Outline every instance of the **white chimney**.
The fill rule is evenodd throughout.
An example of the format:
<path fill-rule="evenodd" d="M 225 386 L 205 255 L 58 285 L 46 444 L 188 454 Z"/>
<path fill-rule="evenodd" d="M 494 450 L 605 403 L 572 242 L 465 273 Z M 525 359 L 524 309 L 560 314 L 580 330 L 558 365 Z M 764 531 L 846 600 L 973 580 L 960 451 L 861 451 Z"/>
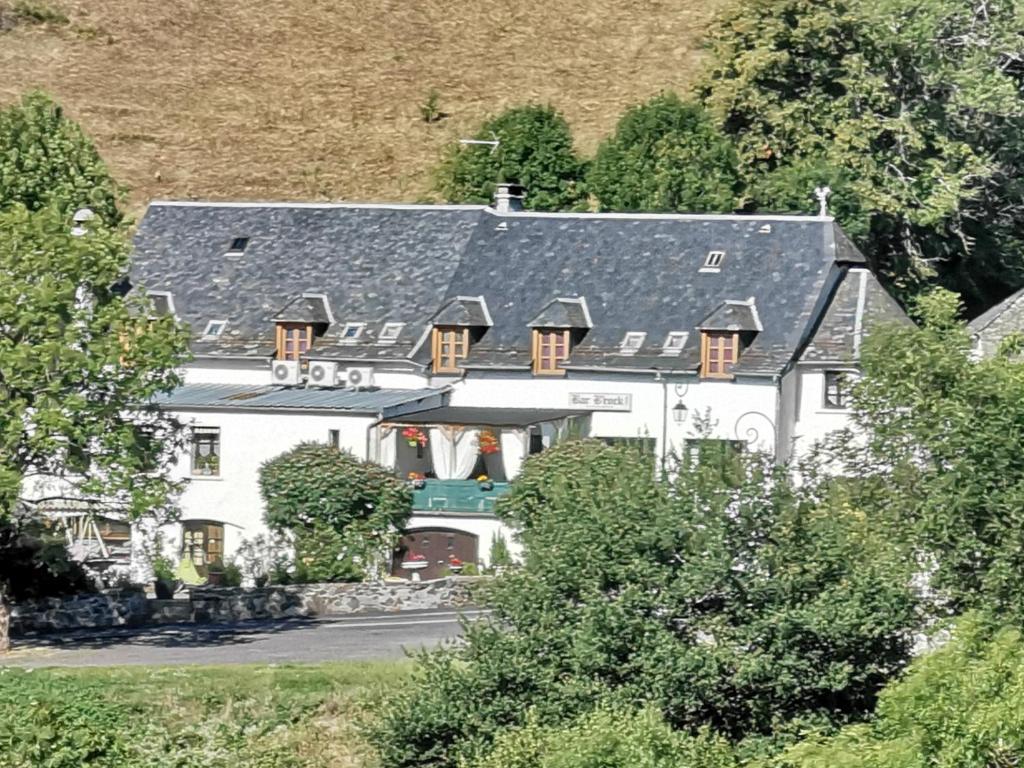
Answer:
<path fill-rule="evenodd" d="M 498 183 L 495 196 L 495 211 L 501 214 L 523 210 L 523 200 L 526 194 L 525 188 L 520 185 L 512 183 Z"/>

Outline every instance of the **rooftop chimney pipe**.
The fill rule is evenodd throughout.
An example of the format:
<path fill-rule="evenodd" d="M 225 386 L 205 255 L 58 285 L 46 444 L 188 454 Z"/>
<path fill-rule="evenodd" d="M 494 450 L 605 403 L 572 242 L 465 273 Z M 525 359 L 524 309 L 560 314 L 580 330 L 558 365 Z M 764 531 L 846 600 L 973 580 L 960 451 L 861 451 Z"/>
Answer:
<path fill-rule="evenodd" d="M 526 192 L 525 188 L 520 185 L 512 183 L 498 183 L 495 196 L 495 210 L 499 213 L 507 213 L 523 210 L 523 202 Z"/>

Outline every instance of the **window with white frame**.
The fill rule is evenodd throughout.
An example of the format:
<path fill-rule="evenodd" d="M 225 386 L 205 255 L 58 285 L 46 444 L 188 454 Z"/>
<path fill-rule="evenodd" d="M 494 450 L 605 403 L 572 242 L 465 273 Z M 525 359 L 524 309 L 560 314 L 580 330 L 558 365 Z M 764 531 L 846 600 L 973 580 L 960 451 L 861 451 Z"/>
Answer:
<path fill-rule="evenodd" d="M 669 332 L 665 339 L 662 350 L 662 355 L 678 355 L 685 345 L 688 338 L 688 332 Z"/>
<path fill-rule="evenodd" d="M 193 427 L 192 432 L 191 463 L 191 473 L 195 476 L 220 476 L 221 468 L 220 460 L 221 456 L 220 427 Z"/>
<path fill-rule="evenodd" d="M 620 347 L 621 354 L 635 354 L 642 346 L 646 336 L 646 332 L 627 332 L 624 337 Z"/>
<path fill-rule="evenodd" d="M 392 342 L 396 341 L 404 327 L 404 323 L 385 323 L 377 340 L 383 342 Z"/>
<path fill-rule="evenodd" d="M 849 389 L 850 383 L 849 372 L 843 371 L 824 371 L 824 407 L 828 409 L 847 409 L 849 405 Z"/>
<path fill-rule="evenodd" d="M 702 266 L 700 271 L 719 271 L 725 256 L 725 251 L 709 251 Z"/>
<path fill-rule="evenodd" d="M 212 320 L 208 322 L 203 334 L 203 339 L 215 339 L 221 336 L 225 329 L 227 324 L 227 320 Z"/>
<path fill-rule="evenodd" d="M 361 323 L 350 322 L 345 324 L 340 335 L 341 340 L 345 342 L 353 342 L 357 340 L 361 337 L 365 324 Z"/>

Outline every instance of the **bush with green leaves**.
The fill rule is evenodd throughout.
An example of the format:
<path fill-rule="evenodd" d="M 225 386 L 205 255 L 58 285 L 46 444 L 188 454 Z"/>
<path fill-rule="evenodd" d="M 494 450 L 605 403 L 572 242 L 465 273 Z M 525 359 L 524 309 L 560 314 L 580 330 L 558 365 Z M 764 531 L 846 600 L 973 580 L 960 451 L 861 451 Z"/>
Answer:
<path fill-rule="evenodd" d="M 709 114 L 699 104 L 683 101 L 673 93 L 663 93 L 645 103 L 632 107 L 620 118 L 614 134 L 601 145 L 591 165 L 587 178 L 587 188 L 604 211 L 631 211 L 731 212 L 736 208 L 740 190 L 737 156 L 730 139 L 724 135 Z"/>
<path fill-rule="evenodd" d="M 861 438 L 840 434 L 834 453 L 860 481 L 849 485 L 855 503 L 879 523 L 903 534 L 930 575 L 930 582 L 954 613 L 979 607 L 1024 622 L 1024 454 L 1021 450 L 1021 432 L 1024 427 L 1024 365 L 1012 344 L 993 357 L 975 361 L 970 333 L 960 318 L 957 296 L 938 289 L 916 300 L 911 309 L 922 324 L 877 328 L 862 345 L 863 378 L 852 390 L 852 428 Z"/>
<path fill-rule="evenodd" d="M 569 210 L 584 205 L 586 197 L 582 182 L 584 166 L 574 151 L 572 134 L 566 121 L 552 106 L 528 105 L 508 109 L 483 123 L 472 138 L 488 141 L 499 141 L 499 146 L 455 144 L 449 147 L 437 173 L 437 188 L 449 202 L 486 204 L 493 203 L 497 182 L 518 183 L 526 188 L 525 209 L 546 211 Z"/>
<path fill-rule="evenodd" d="M 420 656 L 413 681 L 382 705 L 370 733 L 387 766 L 450 766 L 483 755 L 502 730 L 522 725 L 530 709 L 540 726 L 557 725 L 592 709 L 597 701 L 628 707 L 644 701 L 659 710 L 672 727 L 689 730 L 706 726 L 732 740 L 769 738 L 811 723 L 841 723 L 861 719 L 871 711 L 878 691 L 907 664 L 919 612 L 908 559 L 860 514 L 812 483 L 795 488 L 767 457 L 747 457 L 739 474 L 711 466 L 683 467 L 674 483 L 658 480 L 644 456 L 594 441 L 573 441 L 531 458 L 497 509 L 504 520 L 521 530 L 524 565 L 487 588 L 486 603 L 494 610 L 490 620 L 467 627 L 464 646 Z"/>
<path fill-rule="evenodd" d="M 832 738 L 812 738 L 792 748 L 773 763 L 780 768 L 921 768 L 928 766 L 956 766 L 960 768 L 999 768 L 1019 765 L 1024 753 L 1024 641 L 1018 628 L 996 629 L 989 620 L 974 614 L 959 620 L 951 643 L 916 660 L 905 677 L 882 691 L 874 719 L 869 723 L 848 727 Z"/>
<path fill-rule="evenodd" d="M 530 715 L 523 727 L 504 731 L 496 739 L 493 747 L 482 757 L 468 764 L 466 768 L 733 768 L 737 765 L 731 746 L 723 739 L 704 732 L 691 736 L 672 729 L 655 709 L 631 710 L 603 706 L 563 726 L 542 726 Z"/>
<path fill-rule="evenodd" d="M 19 103 L 0 111 L 0 210 L 19 203 L 33 212 L 52 205 L 68 218 L 77 208 L 88 207 L 108 226 L 117 225 L 122 219 L 116 205 L 122 196 L 122 191 L 113 180 L 93 143 L 84 133 L 79 125 L 65 116 L 62 108 L 44 93 L 36 91 L 26 94 Z"/>
<path fill-rule="evenodd" d="M 291 536 L 296 548 L 296 578 L 303 580 L 357 580 L 365 577 L 391 545 L 393 539 L 411 514 L 412 494 L 409 486 L 392 471 L 370 461 L 364 461 L 324 443 L 306 442 L 263 464 L 259 472 L 259 484 L 266 506 L 265 521 L 272 530 Z"/>

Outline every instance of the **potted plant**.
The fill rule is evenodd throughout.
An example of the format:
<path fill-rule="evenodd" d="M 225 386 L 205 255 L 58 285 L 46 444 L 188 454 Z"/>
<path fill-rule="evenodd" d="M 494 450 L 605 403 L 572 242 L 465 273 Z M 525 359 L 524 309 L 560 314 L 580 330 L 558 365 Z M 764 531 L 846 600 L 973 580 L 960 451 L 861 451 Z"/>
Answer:
<path fill-rule="evenodd" d="M 415 490 L 423 489 L 426 484 L 425 479 L 426 481 L 425 474 L 413 471 L 408 473 L 408 479 Z"/>
<path fill-rule="evenodd" d="M 463 569 L 463 561 L 455 556 L 450 554 L 448 557 L 448 570 L 452 573 L 458 575 Z"/>
<path fill-rule="evenodd" d="M 500 452 L 500 443 L 498 438 L 495 433 L 489 430 L 482 430 L 479 434 L 477 440 L 478 446 L 480 453 L 486 455 Z"/>
<path fill-rule="evenodd" d="M 174 568 L 169 559 L 161 555 L 155 558 L 153 562 L 154 582 L 154 592 L 157 599 L 172 599 L 176 590 L 177 584 Z"/>
<path fill-rule="evenodd" d="M 489 491 L 493 490 L 494 486 L 493 481 L 485 474 L 481 474 L 476 478 L 481 491 Z"/>
<path fill-rule="evenodd" d="M 219 562 L 216 562 L 209 565 L 207 573 L 207 584 L 210 586 L 222 586 L 225 582 L 225 568 L 223 564 Z"/>

